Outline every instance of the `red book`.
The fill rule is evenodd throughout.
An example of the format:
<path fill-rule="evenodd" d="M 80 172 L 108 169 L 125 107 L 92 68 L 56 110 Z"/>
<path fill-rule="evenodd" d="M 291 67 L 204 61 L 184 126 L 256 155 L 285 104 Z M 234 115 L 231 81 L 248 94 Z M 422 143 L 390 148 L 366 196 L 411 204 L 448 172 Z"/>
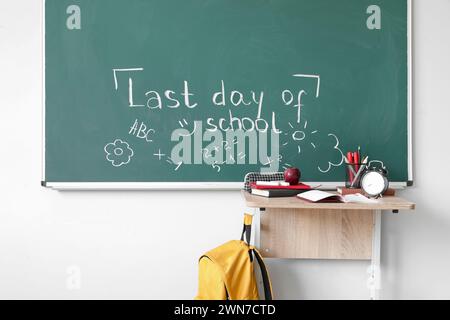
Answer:
<path fill-rule="evenodd" d="M 361 189 L 350 188 L 342 187 L 338 187 L 337 190 L 339 194 L 343 195 L 356 194 L 361 193 L 359 194 L 364 194 L 364 191 Z M 396 195 L 395 189 L 388 188 L 390 189 L 385 190 L 387 191 L 382 195 L 387 196 L 395 196 L 395 193 Z"/>

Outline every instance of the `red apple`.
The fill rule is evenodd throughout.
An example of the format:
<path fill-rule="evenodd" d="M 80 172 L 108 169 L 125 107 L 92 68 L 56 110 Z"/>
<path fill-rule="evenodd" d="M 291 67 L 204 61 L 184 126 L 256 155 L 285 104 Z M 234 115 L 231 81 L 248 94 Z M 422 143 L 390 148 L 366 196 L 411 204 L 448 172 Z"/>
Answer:
<path fill-rule="evenodd" d="M 299 169 L 297 168 L 289 168 L 285 170 L 284 175 L 285 182 L 291 183 L 289 184 L 291 185 L 297 185 L 299 182 L 301 177 L 301 173 Z"/>

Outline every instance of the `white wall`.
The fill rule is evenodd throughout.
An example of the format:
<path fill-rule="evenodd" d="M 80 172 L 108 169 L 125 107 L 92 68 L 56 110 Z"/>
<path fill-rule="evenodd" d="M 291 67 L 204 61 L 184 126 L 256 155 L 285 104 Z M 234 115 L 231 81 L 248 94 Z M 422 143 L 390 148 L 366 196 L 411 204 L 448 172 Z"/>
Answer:
<path fill-rule="evenodd" d="M 79 192 L 61 193 L 41 188 L 41 7 L 37 0 L 0 0 L 0 146 L 0 298 L 133 298 L 190 299 L 195 295 L 197 283 L 197 258 L 204 251 L 237 236 L 241 229 L 241 215 L 244 208 L 239 192 Z M 386 215 L 383 220 L 383 251 L 382 255 L 384 298 L 450 298 L 450 214 L 445 188 L 450 180 L 448 166 L 450 153 L 448 149 L 450 110 L 448 93 L 450 89 L 450 0 L 419 1 L 415 0 L 414 26 L 415 80 L 415 123 L 414 146 L 416 186 L 401 195 L 417 202 L 417 210 L 414 214 Z M 269 262 L 277 298 L 349 298 L 364 299 L 368 297 L 365 281 L 367 263 L 357 262 L 289 261 Z M 67 290 L 67 269 L 70 265 L 79 267 L 82 275 L 80 290 Z M 162 229 L 170 225 L 170 234 Z"/>

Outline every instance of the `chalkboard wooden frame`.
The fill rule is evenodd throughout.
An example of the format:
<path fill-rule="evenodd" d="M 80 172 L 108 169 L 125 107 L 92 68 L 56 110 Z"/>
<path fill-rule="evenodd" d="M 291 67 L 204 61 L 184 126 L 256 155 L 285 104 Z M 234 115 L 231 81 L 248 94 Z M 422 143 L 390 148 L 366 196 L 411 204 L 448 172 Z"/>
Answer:
<path fill-rule="evenodd" d="M 46 57 L 45 50 L 45 4 L 46 0 L 42 0 L 42 27 L 41 31 L 42 41 L 42 123 L 42 177 L 41 186 L 57 190 L 237 190 L 242 189 L 243 185 L 242 181 L 236 182 L 56 182 L 46 181 L 45 152 L 46 145 L 45 136 L 45 121 L 46 103 L 45 90 L 46 86 L 45 71 L 45 61 Z M 391 182 L 391 186 L 395 188 L 403 188 L 412 186 L 414 182 L 413 165 L 413 62 L 413 29 L 412 25 L 413 13 L 413 0 L 407 0 L 408 11 L 407 20 L 408 28 L 407 32 L 408 44 L 408 85 L 407 119 L 408 139 L 408 182 Z M 319 182 L 324 189 L 332 189 L 343 182 Z M 313 184 L 314 182 L 306 182 Z"/>

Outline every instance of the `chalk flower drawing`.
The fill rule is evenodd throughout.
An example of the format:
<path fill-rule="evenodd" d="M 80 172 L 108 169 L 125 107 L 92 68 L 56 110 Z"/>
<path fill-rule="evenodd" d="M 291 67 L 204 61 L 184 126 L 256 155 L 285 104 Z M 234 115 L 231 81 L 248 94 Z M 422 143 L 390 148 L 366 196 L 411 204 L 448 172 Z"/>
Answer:
<path fill-rule="evenodd" d="M 329 160 L 327 165 L 324 167 L 318 166 L 318 170 L 322 173 L 326 173 L 330 172 L 333 167 L 340 167 L 344 162 L 345 157 L 341 149 L 340 148 L 340 143 L 338 138 L 335 134 L 331 133 L 327 135 L 331 140 L 333 142 L 334 146 L 332 151 L 334 152 L 333 157 L 333 159 Z"/>
<path fill-rule="evenodd" d="M 128 143 L 117 138 L 114 142 L 107 144 L 104 148 L 106 155 L 106 159 L 115 167 L 119 167 L 128 164 L 133 156 L 134 152 L 130 147 Z"/>

